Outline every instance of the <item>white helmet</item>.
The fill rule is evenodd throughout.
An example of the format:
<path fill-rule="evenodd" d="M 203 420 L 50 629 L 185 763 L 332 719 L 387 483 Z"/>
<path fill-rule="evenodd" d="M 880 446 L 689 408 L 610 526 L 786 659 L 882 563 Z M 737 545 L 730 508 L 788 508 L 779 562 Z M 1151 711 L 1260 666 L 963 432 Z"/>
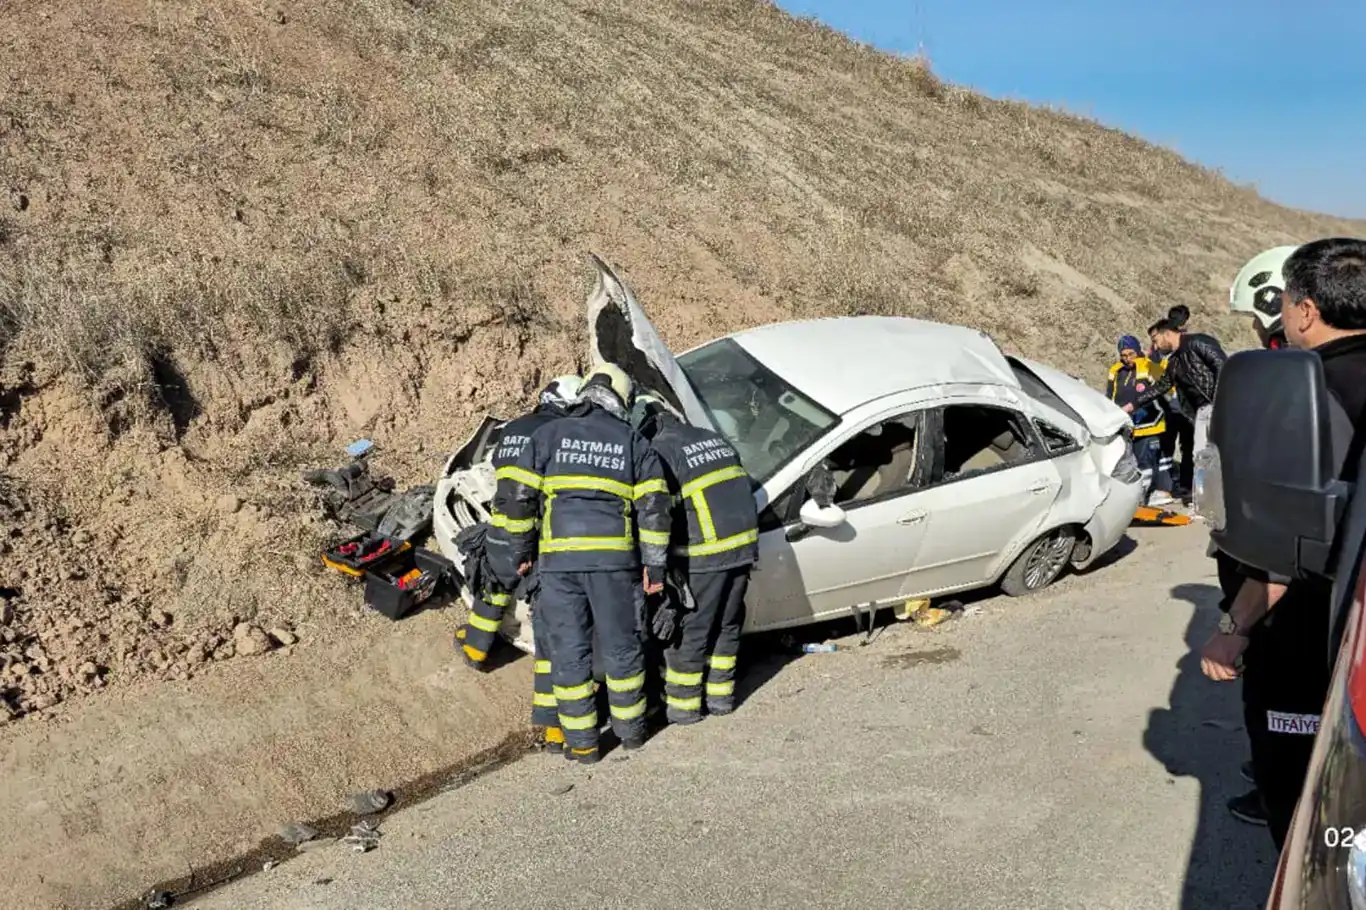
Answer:
<path fill-rule="evenodd" d="M 1238 273 L 1230 289 L 1230 310 L 1235 313 L 1255 316 L 1262 328 L 1268 332 L 1278 332 L 1281 315 L 1280 297 L 1285 285 L 1282 273 L 1283 265 L 1299 247 L 1294 245 L 1286 245 L 1266 250 L 1251 259 Z"/>
<path fill-rule="evenodd" d="M 567 404 L 573 402 L 578 395 L 583 382 L 581 376 L 570 374 L 554 377 L 540 393 L 540 403 L 544 405 L 559 404 Z"/>
<path fill-rule="evenodd" d="M 632 401 L 633 384 L 630 378 L 618 365 L 603 362 L 595 365 L 586 378 L 584 384 L 597 380 L 604 380 L 621 401 L 624 407 L 629 407 Z"/>

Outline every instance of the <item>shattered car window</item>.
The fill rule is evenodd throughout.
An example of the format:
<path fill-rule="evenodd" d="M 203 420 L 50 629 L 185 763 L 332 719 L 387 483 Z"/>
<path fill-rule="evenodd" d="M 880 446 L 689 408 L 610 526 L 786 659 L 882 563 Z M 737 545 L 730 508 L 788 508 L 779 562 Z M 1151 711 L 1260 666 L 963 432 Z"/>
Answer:
<path fill-rule="evenodd" d="M 838 422 L 838 417 L 807 397 L 768 369 L 731 339 L 720 339 L 681 356 L 678 360 L 717 429 L 733 443 L 746 469 L 757 483 L 763 483 L 790 459 L 816 441 Z"/>

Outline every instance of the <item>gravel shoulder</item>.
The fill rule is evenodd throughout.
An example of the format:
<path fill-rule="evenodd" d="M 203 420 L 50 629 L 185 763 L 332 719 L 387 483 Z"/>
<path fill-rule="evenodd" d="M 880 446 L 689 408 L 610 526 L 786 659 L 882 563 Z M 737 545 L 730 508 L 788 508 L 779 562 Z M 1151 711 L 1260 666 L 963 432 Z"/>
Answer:
<path fill-rule="evenodd" d="M 698 906 L 915 907 L 995 906 L 1132 910 L 1261 907 L 1276 859 L 1264 830 L 1238 825 L 1223 810 L 1223 801 L 1243 790 L 1236 768 L 1246 755 L 1236 688 L 1204 681 L 1189 650 L 1215 627 L 1217 592 L 1199 526 L 1133 531 L 1138 547 L 1110 567 L 1066 580 L 1036 599 L 983 599 L 980 611 L 931 630 L 891 625 L 866 649 L 850 638 L 837 653 L 765 659 L 750 676 L 764 681 L 733 717 L 659 735 L 639 755 L 609 757 L 592 770 L 539 754 L 383 820 L 380 848 L 363 855 L 324 849 L 222 889 L 193 904 L 203 910 L 327 910 L 368 906 L 416 908 L 503 906 L 677 907 L 681 894 Z"/>

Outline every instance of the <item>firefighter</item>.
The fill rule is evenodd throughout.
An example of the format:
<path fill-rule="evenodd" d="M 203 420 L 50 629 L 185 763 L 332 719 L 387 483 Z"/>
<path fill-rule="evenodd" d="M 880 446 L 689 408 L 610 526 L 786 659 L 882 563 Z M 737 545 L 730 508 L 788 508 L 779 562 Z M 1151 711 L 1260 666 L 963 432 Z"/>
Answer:
<path fill-rule="evenodd" d="M 600 645 L 612 729 L 626 749 L 643 746 L 646 730 L 644 595 L 662 591 L 669 541 L 670 501 L 661 463 L 656 453 L 627 421 L 633 388 L 630 379 L 617 366 L 606 364 L 593 369 L 566 415 L 534 432 L 515 463 L 498 471 L 499 498 L 510 545 L 506 565 L 523 575 L 536 563 L 541 589 L 536 618 L 549 643 L 554 696 L 569 758 L 591 765 L 601 757 L 593 669 L 594 633 Z"/>
<path fill-rule="evenodd" d="M 686 609 L 664 606 L 655 614 L 654 633 L 664 641 L 666 717 L 671 724 L 690 724 L 701 720 L 705 714 L 724 715 L 734 711 L 738 648 L 745 615 L 744 601 L 751 570 L 757 559 L 758 521 L 752 482 L 732 445 L 719 433 L 683 422 L 657 399 L 643 395 L 641 430 L 662 459 L 674 502 L 670 576 Z"/>
<path fill-rule="evenodd" d="M 1306 776 L 1332 672 L 1330 640 L 1331 585 L 1323 580 L 1275 578 L 1251 567 L 1236 566 L 1243 577 L 1218 630 L 1202 650 L 1202 672 L 1223 682 L 1241 676 L 1245 723 L 1250 742 L 1255 790 L 1229 803 L 1230 810 L 1242 820 L 1268 825 L 1276 848 L 1282 848 Z M 1333 455 L 1355 465 L 1347 445 L 1357 445 L 1366 408 L 1366 240 L 1343 238 L 1317 241 L 1298 247 L 1279 247 L 1259 254 L 1242 269 L 1231 290 L 1230 309 L 1255 316 L 1259 335 L 1268 348 L 1287 344 L 1319 354 L 1330 396 L 1350 428 L 1335 424 Z"/>
<path fill-rule="evenodd" d="M 480 572 L 480 583 L 466 623 L 455 633 L 465 664 L 481 672 L 487 669 L 487 660 L 495 642 L 505 609 L 513 603 L 516 589 L 515 578 L 500 581 L 492 572 Z M 493 451 L 492 464 L 495 470 L 514 464 L 524 445 L 536 429 L 564 414 L 564 409 L 575 399 L 582 382 L 578 375 L 566 375 L 554 378 L 542 391 L 533 411 L 504 425 Z M 564 737 L 559 729 L 551 683 L 547 648 L 537 633 L 540 628 L 533 623 L 535 650 L 535 665 L 532 725 L 546 728 L 545 739 L 548 749 L 559 751 Z M 488 549 L 507 548 L 506 523 L 502 516 L 503 505 L 495 497 L 491 510 L 491 516 L 480 546 L 470 549 L 477 561 Z"/>
<path fill-rule="evenodd" d="M 1147 505 L 1155 507 L 1173 503 L 1170 463 L 1162 451 L 1161 439 L 1166 430 L 1166 413 L 1164 401 L 1160 399 L 1133 411 L 1133 453 L 1144 478 Z M 1118 341 L 1119 361 L 1110 367 L 1106 394 L 1120 406 L 1136 401 L 1136 397 L 1161 377 L 1162 365 L 1153 363 L 1142 355 L 1139 339 L 1131 335 L 1124 335 Z"/>

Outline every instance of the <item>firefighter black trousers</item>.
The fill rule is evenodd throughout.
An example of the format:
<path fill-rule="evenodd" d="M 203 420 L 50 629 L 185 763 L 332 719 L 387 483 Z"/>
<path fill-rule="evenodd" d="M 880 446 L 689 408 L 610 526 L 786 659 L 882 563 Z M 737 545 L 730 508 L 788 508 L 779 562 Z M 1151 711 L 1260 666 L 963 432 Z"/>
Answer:
<path fill-rule="evenodd" d="M 539 615 L 539 611 L 534 608 L 531 616 L 534 650 L 534 685 L 531 721 L 532 725 L 555 729 L 559 728 L 557 704 L 553 689 L 552 665 L 550 657 L 551 652 L 547 625 Z M 549 741 L 558 741 L 558 734 L 554 734 Z"/>
<path fill-rule="evenodd" d="M 665 698 L 667 718 L 676 723 L 687 723 L 700 717 L 704 703 L 708 713 L 720 715 L 734 711 L 736 670 L 740 636 L 745 617 L 745 598 L 752 566 L 690 575 L 688 581 L 697 608 L 681 614 L 681 630 L 674 644 L 665 650 Z"/>
<path fill-rule="evenodd" d="M 501 585 L 490 577 L 482 591 L 476 592 L 466 622 L 458 634 L 467 662 L 479 668 L 485 664 L 497 638 L 497 634 L 502 622 L 504 611 L 513 601 L 512 596 L 503 589 Z"/>
<path fill-rule="evenodd" d="M 1328 615 L 1326 598 L 1321 605 L 1288 596 L 1271 613 L 1271 623 L 1254 628 L 1244 659 L 1243 684 L 1244 718 L 1250 741 L 1254 778 L 1266 810 L 1270 832 L 1278 850 L 1283 846 L 1310 762 L 1314 742 L 1331 677 L 1324 644 L 1328 639 Z"/>
<path fill-rule="evenodd" d="M 577 754 L 586 754 L 598 749 L 600 724 L 597 713 L 593 672 L 593 649 L 595 632 L 606 682 L 612 729 L 623 742 L 640 741 L 646 736 L 645 641 L 642 611 L 643 598 L 636 593 L 641 583 L 640 569 L 578 572 L 541 571 L 541 588 L 536 607 L 535 627 L 541 629 L 550 651 L 553 692 L 566 745 Z"/>

